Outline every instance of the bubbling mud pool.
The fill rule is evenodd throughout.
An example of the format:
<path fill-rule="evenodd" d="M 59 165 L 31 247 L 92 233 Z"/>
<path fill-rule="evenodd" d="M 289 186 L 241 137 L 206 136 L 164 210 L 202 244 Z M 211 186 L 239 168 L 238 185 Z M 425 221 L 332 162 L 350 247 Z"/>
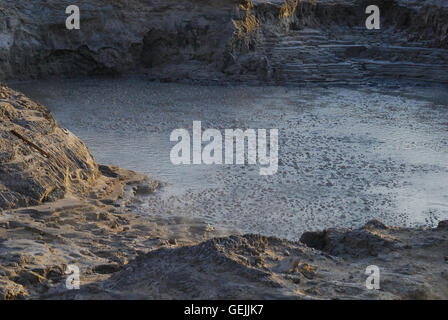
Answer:
<path fill-rule="evenodd" d="M 60 125 L 70 130 L 86 143 L 98 163 L 112 164 L 144 173 L 167 184 L 160 191 L 140 199 L 141 204 L 134 209 L 146 214 L 192 216 L 204 219 L 213 225 L 222 225 L 247 233 L 258 233 L 297 240 L 303 231 L 335 227 L 357 227 L 376 217 L 387 224 L 403 226 L 427 225 L 434 226 L 439 220 L 448 218 L 448 89 L 440 85 L 393 84 L 370 87 L 335 87 L 311 86 L 297 87 L 209 86 L 157 83 L 134 78 L 51 80 L 14 83 L 9 85 L 50 108 Z M 277 128 L 279 132 L 279 171 L 273 176 L 260 176 L 255 165 L 202 165 L 174 166 L 170 160 L 170 151 L 174 144 L 169 139 L 172 129 L 185 128 L 191 132 L 193 120 L 201 120 L 203 129 L 250 128 Z"/>

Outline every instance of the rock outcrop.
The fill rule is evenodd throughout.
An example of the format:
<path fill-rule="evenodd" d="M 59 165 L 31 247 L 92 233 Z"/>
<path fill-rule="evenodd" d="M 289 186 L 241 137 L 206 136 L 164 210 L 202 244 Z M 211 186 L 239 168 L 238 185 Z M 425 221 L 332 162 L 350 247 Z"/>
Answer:
<path fill-rule="evenodd" d="M 374 1 L 350 0 L 319 0 L 301 2 L 294 8 L 294 1 L 285 1 L 290 4 L 287 10 L 275 4 L 260 4 L 252 11 L 261 20 L 261 36 L 255 46 L 257 55 L 268 61 L 271 69 L 269 80 L 278 83 L 317 82 L 328 82 L 345 83 L 367 81 L 386 78 L 448 82 L 448 6 L 445 2 L 425 1 L 379 0 Z M 368 5 L 379 5 L 381 16 L 380 30 L 367 30 L 365 23 L 367 16 L 364 11 Z M 242 65 L 243 74 L 250 71 Z"/>
<path fill-rule="evenodd" d="M 70 1 L 39 0 L 35 1 L 2 1 L 0 3 L 0 79 L 47 76 L 54 75 L 103 74 L 132 72 L 147 69 L 177 69 L 178 76 L 187 76 L 196 72 L 195 64 L 200 63 L 204 66 L 211 65 L 212 69 L 217 69 L 216 63 L 222 60 L 223 48 L 232 36 L 232 11 L 237 4 L 238 0 L 214 0 L 210 1 L 192 0 L 165 0 L 149 1 L 141 0 L 89 1 L 79 3 L 81 18 L 80 30 L 67 30 L 65 22 L 68 16 L 65 12 L 67 6 L 74 4 Z"/>
<path fill-rule="evenodd" d="M 448 82 L 448 6 L 445 1 L 422 0 L 322 0 L 286 1 L 214 0 L 210 1 L 186 0 L 145 1 L 141 0 L 95 1 L 81 4 L 81 30 L 67 30 L 65 25 L 67 1 L 42 0 L 28 1 L 4 1 L 0 1 L 0 79 L 16 79 L 54 75 L 117 74 L 131 72 L 146 72 L 151 79 L 172 80 L 205 80 L 258 81 L 279 83 L 316 82 L 349 82 L 377 78 L 400 78 L 444 82 Z M 365 26 L 365 7 L 374 4 L 381 8 L 381 30 L 367 30 Z"/>
<path fill-rule="evenodd" d="M 48 201 L 59 199 L 70 193 L 79 195 L 87 192 L 100 174 L 97 166 L 85 145 L 69 131 L 60 127 L 55 121 L 48 109 L 32 101 L 23 95 L 4 86 L 0 86 L 0 209 L 6 209 L 39 204 Z"/>

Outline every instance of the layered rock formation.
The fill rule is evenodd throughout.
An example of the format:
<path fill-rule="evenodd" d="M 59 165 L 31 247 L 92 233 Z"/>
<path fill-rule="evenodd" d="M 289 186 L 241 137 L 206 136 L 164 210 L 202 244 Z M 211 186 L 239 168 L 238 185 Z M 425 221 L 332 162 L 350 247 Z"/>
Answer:
<path fill-rule="evenodd" d="M 9 1 L 1 0 L 0 8 L 0 79 L 52 75 L 65 75 L 126 72 L 169 65 L 178 65 L 184 69 L 191 62 L 199 62 L 205 65 L 210 64 L 215 68 L 215 63 L 222 60 L 221 56 L 228 39 L 232 37 L 231 14 L 238 0 L 215 0 L 211 1 L 191 0 L 162 0 L 148 1 L 144 0 L 90 1 L 83 1 L 79 3 L 81 15 L 81 30 L 67 30 L 65 24 L 67 16 L 66 7 L 74 3 L 67 0 Z M 187 71 L 193 72 L 191 64 Z"/>
<path fill-rule="evenodd" d="M 5 209 L 39 204 L 43 202 L 59 199 L 70 193 L 79 195 L 87 192 L 100 174 L 97 166 L 85 145 L 69 131 L 60 127 L 46 108 L 30 100 L 23 95 L 4 86 L 0 86 L 0 209 Z"/>
<path fill-rule="evenodd" d="M 268 27 L 263 31 L 264 36 L 259 45 L 259 51 L 263 51 L 270 62 L 273 70 L 273 79 L 282 82 L 356 82 L 366 80 L 370 81 L 376 78 L 388 78 L 448 82 L 448 6 L 445 2 L 388 0 L 368 1 L 319 1 L 315 4 L 305 2 L 300 4 L 295 11 L 295 19 L 291 21 L 285 33 Z M 367 16 L 364 11 L 368 5 L 379 5 L 381 16 L 380 30 L 367 30 L 365 23 Z M 259 15 L 266 17 L 266 9 L 262 9 Z"/>
<path fill-rule="evenodd" d="M 1 0 L 0 5 L 0 79 L 14 79 L 54 75 L 101 74 L 136 72 L 147 72 L 151 78 L 170 80 L 180 79 L 289 82 L 320 81 L 356 81 L 381 77 L 415 79 L 446 82 L 448 58 L 448 8 L 446 2 L 429 0 L 422 1 L 388 0 L 328 0 L 280 1 L 215 0 L 211 1 L 189 0 L 164 1 L 124 0 L 111 1 L 80 2 L 81 30 L 69 30 L 65 29 L 65 9 L 72 2 L 47 0 L 27 1 Z M 376 3 L 381 9 L 381 30 L 365 30 L 365 7 Z"/>

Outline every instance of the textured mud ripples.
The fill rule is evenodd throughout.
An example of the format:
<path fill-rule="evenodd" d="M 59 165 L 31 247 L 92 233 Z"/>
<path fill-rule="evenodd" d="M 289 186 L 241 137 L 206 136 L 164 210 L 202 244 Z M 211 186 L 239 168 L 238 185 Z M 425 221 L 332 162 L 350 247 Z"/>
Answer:
<path fill-rule="evenodd" d="M 213 224 L 226 225 L 244 232 L 272 235 L 297 240 L 303 231 L 335 227 L 358 227 L 375 217 L 390 225 L 435 225 L 438 220 L 448 219 L 448 132 L 447 87 L 410 84 L 390 84 L 377 87 L 305 87 L 301 88 L 229 86 L 225 87 L 151 83 L 139 78 L 121 78 L 30 82 L 11 85 L 50 108 L 59 124 L 67 128 L 83 140 L 99 163 L 108 163 L 145 173 L 166 183 L 165 187 L 158 193 L 142 199 L 138 210 L 152 214 L 182 215 L 200 217 Z M 279 169 L 277 175 L 266 177 L 258 175 L 258 166 L 212 166 L 202 165 L 178 167 L 171 165 L 169 153 L 173 144 L 169 140 L 170 131 L 177 128 L 191 129 L 193 120 L 201 120 L 203 128 L 279 128 Z"/>

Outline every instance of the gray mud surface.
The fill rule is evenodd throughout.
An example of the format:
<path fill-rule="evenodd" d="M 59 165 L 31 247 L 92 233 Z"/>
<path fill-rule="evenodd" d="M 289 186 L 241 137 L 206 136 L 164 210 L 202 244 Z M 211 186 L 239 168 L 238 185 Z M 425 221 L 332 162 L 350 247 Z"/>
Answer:
<path fill-rule="evenodd" d="M 291 240 L 298 240 L 302 232 L 333 227 L 359 227 L 371 219 L 379 219 L 388 225 L 403 226 L 436 226 L 438 221 L 448 218 L 448 112 L 448 92 L 446 86 L 395 83 L 375 86 L 344 87 L 322 86 L 287 87 L 227 86 L 206 86 L 149 82 L 138 77 L 109 79 L 96 78 L 23 82 L 9 85 L 48 107 L 60 125 L 70 130 L 86 144 L 98 163 L 113 164 L 146 174 L 166 184 L 159 192 L 142 198 L 133 210 L 147 214 L 199 217 L 212 224 L 237 229 L 241 232 L 273 235 Z M 258 165 L 236 166 L 201 165 L 173 166 L 169 157 L 174 142 L 169 141 L 171 130 L 184 127 L 191 132 L 193 120 L 202 120 L 202 129 L 253 128 L 279 128 L 279 170 L 274 176 L 260 176 Z"/>

